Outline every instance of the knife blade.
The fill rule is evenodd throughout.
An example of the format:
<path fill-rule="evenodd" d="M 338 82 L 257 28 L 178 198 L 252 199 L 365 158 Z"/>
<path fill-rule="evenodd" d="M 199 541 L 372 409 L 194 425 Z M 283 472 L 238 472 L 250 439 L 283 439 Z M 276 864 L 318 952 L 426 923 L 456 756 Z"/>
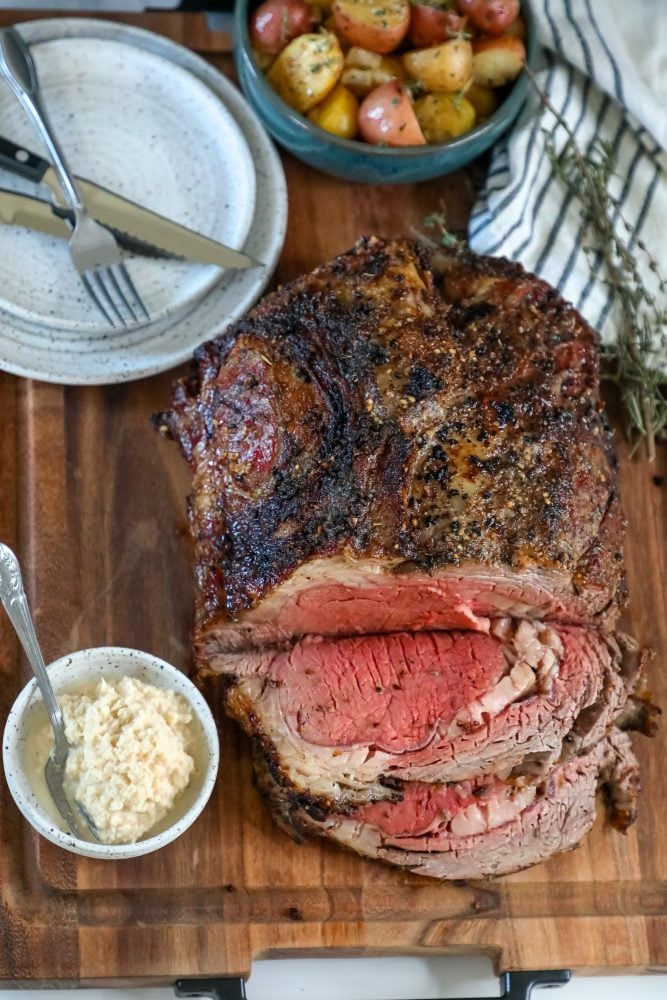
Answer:
<path fill-rule="evenodd" d="M 6 189 L 0 187 L 0 223 L 25 227 L 64 239 L 71 239 L 72 229 L 67 211 L 39 198 Z M 112 230 L 121 248 L 131 253 L 159 259 L 173 259 L 176 255 L 121 232 Z"/>
<path fill-rule="evenodd" d="M 95 219 L 116 232 L 127 233 L 130 237 L 155 246 L 175 256 L 220 267 L 240 269 L 263 265 L 242 252 L 233 249 L 149 210 L 95 182 L 77 177 L 86 206 Z M 61 192 L 56 173 L 49 161 L 4 137 L 0 137 L 0 166 L 34 182 L 46 185 L 60 205 Z"/>

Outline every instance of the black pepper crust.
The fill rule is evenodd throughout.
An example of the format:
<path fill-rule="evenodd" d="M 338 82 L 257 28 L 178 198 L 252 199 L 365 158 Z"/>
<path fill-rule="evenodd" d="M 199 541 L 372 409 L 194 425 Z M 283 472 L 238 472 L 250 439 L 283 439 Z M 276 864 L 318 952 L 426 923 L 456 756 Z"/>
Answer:
<path fill-rule="evenodd" d="M 595 333 L 550 286 L 511 262 L 454 251 L 430 251 L 412 241 L 364 238 L 350 251 L 268 296 L 240 322 L 197 352 L 198 376 L 175 385 L 172 409 L 156 418 L 159 427 L 179 442 L 195 476 L 190 513 L 199 585 L 198 624 L 241 618 L 309 559 L 339 554 L 397 561 L 392 572 L 428 571 L 475 562 L 492 567 L 557 571 L 577 596 L 583 619 L 613 619 L 624 596 L 622 550 L 624 523 L 618 498 L 617 465 L 599 394 L 598 345 Z"/>

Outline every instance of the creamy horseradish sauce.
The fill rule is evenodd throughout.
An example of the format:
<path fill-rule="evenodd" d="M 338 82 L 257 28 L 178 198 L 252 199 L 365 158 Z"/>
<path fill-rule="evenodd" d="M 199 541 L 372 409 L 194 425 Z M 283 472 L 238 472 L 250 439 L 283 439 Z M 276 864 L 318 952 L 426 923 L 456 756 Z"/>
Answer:
<path fill-rule="evenodd" d="M 175 804 L 184 813 L 189 804 L 183 794 L 200 768 L 198 726 L 187 700 L 177 692 L 162 689 L 130 677 L 101 681 L 75 692 L 58 696 L 65 723 L 66 735 L 71 746 L 66 769 L 66 792 L 81 804 L 96 825 L 100 839 L 107 844 L 133 843 L 149 832 L 156 833 L 173 823 Z M 43 773 L 47 758 L 53 748 L 53 736 L 44 707 L 40 703 L 32 732 L 27 741 L 25 759 L 26 773 L 41 805 L 63 826 L 45 784 Z"/>

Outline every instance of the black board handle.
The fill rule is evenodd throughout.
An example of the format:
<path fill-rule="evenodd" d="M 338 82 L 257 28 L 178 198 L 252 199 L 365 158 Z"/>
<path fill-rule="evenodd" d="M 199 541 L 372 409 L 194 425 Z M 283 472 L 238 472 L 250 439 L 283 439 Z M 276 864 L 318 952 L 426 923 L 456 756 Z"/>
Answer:
<path fill-rule="evenodd" d="M 501 993 L 501 1000 L 530 1000 L 533 988 L 549 988 L 565 986 L 572 976 L 569 970 L 536 970 L 521 972 L 507 972 L 500 977 Z M 175 995 L 179 998 L 209 997 L 213 1000 L 246 1000 L 245 981 L 241 978 L 185 979 L 178 980 L 175 984 Z M 489 998 L 470 998 L 470 1000 L 489 1000 Z"/>

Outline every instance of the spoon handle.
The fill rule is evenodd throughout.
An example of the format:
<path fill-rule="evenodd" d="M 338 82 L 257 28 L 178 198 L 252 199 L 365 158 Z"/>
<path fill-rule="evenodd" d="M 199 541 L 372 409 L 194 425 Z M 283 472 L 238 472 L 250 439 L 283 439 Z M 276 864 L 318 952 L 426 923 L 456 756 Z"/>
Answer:
<path fill-rule="evenodd" d="M 0 598 L 10 619 L 33 670 L 54 730 L 56 742 L 56 756 L 62 748 L 67 749 L 62 714 L 53 689 L 36 636 L 25 593 L 18 560 L 12 550 L 0 542 Z"/>

